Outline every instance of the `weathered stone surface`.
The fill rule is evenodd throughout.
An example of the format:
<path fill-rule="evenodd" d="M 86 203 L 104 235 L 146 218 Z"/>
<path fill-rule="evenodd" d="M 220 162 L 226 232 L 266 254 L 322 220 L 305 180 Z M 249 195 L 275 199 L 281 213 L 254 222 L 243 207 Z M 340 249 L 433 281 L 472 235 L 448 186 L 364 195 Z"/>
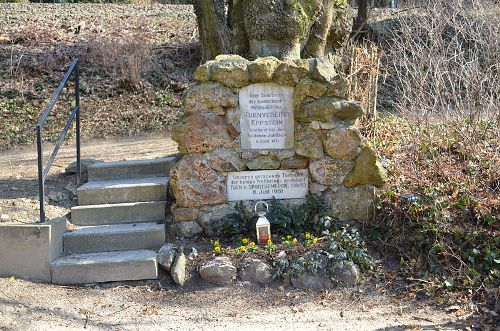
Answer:
<path fill-rule="evenodd" d="M 235 279 L 237 270 L 231 262 L 231 260 L 227 257 L 216 257 L 215 259 L 208 262 L 203 265 L 200 269 L 200 275 L 204 280 L 217 285 L 230 285 L 233 281 Z"/>
<path fill-rule="evenodd" d="M 246 160 L 245 163 L 248 168 L 248 169 L 253 170 L 268 169 L 279 169 L 280 165 L 280 161 L 274 156 L 270 155 L 260 155 L 250 160 Z"/>
<path fill-rule="evenodd" d="M 170 177 L 170 182 L 174 196 L 179 207 L 199 207 L 207 205 L 216 205 L 226 202 L 224 178 L 218 175 L 216 171 L 212 169 L 209 163 L 203 155 L 197 154 L 191 154 L 186 156 L 181 160 L 177 164 L 171 172 Z"/>
<path fill-rule="evenodd" d="M 353 121 L 365 113 L 360 103 L 339 99 L 332 97 L 321 97 L 320 99 L 302 105 L 302 113 L 307 114 L 309 120 L 315 120 L 323 122 L 330 122 L 336 119 L 339 119 L 349 121 Z"/>
<path fill-rule="evenodd" d="M 183 247 L 181 246 L 177 249 L 177 253 L 171 269 L 171 275 L 174 282 L 181 287 L 183 287 L 185 283 L 186 275 L 186 262 L 187 262 Z"/>
<path fill-rule="evenodd" d="M 340 261 L 335 264 L 332 268 L 331 272 L 332 278 L 336 281 L 338 285 L 345 287 L 353 287 L 357 284 L 360 272 L 357 265 L 350 261 Z"/>
<path fill-rule="evenodd" d="M 198 219 L 198 223 L 204 230 L 206 234 L 210 235 L 213 233 L 212 224 L 215 221 L 231 215 L 236 214 L 236 202 L 230 202 L 228 203 L 215 206 L 205 207 L 201 209 Z"/>
<path fill-rule="evenodd" d="M 348 160 L 352 160 L 360 154 L 361 150 L 361 143 L 362 139 L 361 134 L 357 128 L 350 128 L 346 129 L 339 129 L 327 130 L 326 137 L 322 140 L 325 152 L 329 156 L 336 159 Z"/>
<path fill-rule="evenodd" d="M 175 235 L 182 237 L 188 238 L 199 235 L 203 232 L 203 228 L 195 221 L 183 221 L 185 222 L 180 222 L 172 224 L 171 229 Z"/>
<path fill-rule="evenodd" d="M 271 267 L 267 264 L 258 259 L 246 258 L 241 261 L 241 269 L 239 273 L 241 280 L 261 284 L 266 284 L 270 283 L 272 279 L 271 276 Z"/>
<path fill-rule="evenodd" d="M 327 90 L 327 85 L 323 84 L 308 77 L 303 77 L 296 86 L 294 92 L 294 103 L 299 103 L 303 101 L 307 97 L 318 98 L 324 94 Z"/>
<path fill-rule="evenodd" d="M 176 125 L 172 128 L 172 133 L 171 138 L 179 144 L 178 147 L 179 151 L 183 154 L 192 153 L 202 153 L 233 141 L 234 137 L 232 137 L 229 130 L 229 126 L 225 123 L 224 118 L 213 113 L 209 113 L 195 112 L 184 118 L 182 122 Z"/>
<path fill-rule="evenodd" d="M 304 169 L 308 167 L 308 159 L 305 157 L 298 155 L 297 156 L 281 161 L 281 165 L 280 168 L 283 169 Z"/>
<path fill-rule="evenodd" d="M 309 184 L 309 189 L 310 193 L 320 196 L 328 189 L 328 186 L 313 182 Z"/>
<path fill-rule="evenodd" d="M 356 220 L 367 220 L 373 215 L 373 203 L 375 196 L 375 190 L 373 186 L 367 185 L 362 185 L 351 188 L 347 188 L 343 186 L 334 187 L 325 194 L 325 199 L 331 210 L 333 216 L 343 221 Z"/>
<path fill-rule="evenodd" d="M 309 167 L 310 174 L 313 180 L 318 183 L 324 185 L 340 185 L 353 168 L 354 162 L 350 161 L 340 160 L 335 160 L 329 157 L 325 157 L 320 159 L 311 161 Z"/>
<path fill-rule="evenodd" d="M 186 208 L 180 207 L 176 204 L 173 204 L 171 208 L 171 212 L 173 217 L 173 221 L 175 222 L 194 221 L 198 218 L 198 214 L 199 212 L 197 208 Z"/>
<path fill-rule="evenodd" d="M 238 98 L 236 94 L 232 92 L 229 88 L 218 83 L 212 82 L 198 84 L 193 86 L 186 91 L 183 98 L 183 103 L 185 112 L 189 113 L 197 111 L 204 111 L 208 110 L 220 113 L 224 111 L 224 108 L 233 108 L 238 106 Z"/>
<path fill-rule="evenodd" d="M 292 277 L 291 282 L 294 287 L 301 289 L 314 289 L 319 290 L 324 289 L 331 288 L 333 285 L 330 279 L 327 275 L 315 274 L 307 272 L 299 274 L 297 277 Z"/>
<path fill-rule="evenodd" d="M 241 171 L 246 169 L 245 165 L 236 152 L 230 149 L 226 148 L 218 148 L 214 150 L 207 153 L 207 157 L 213 169 L 219 171 L 224 172 L 237 171 Z"/>
<path fill-rule="evenodd" d="M 226 61 L 243 62 L 248 63 L 249 61 L 243 57 L 237 54 L 221 54 L 216 56 L 214 62 L 221 61 Z"/>
<path fill-rule="evenodd" d="M 197 67 L 194 73 L 194 80 L 197 82 L 205 82 L 209 81 L 210 77 L 210 67 L 213 62 L 214 64 L 214 61 L 209 61 L 204 64 Z"/>
<path fill-rule="evenodd" d="M 330 61 L 324 58 L 316 58 L 315 60 L 315 64 L 311 72 L 311 76 L 316 80 L 318 80 L 324 82 L 329 82 L 333 80 L 336 76 L 338 76 L 335 69 Z"/>
<path fill-rule="evenodd" d="M 250 82 L 255 83 L 269 82 L 272 81 L 276 68 L 283 62 L 274 57 L 265 57 L 263 58 L 259 58 L 252 62 L 248 64 L 248 68 L 250 77 Z"/>
<path fill-rule="evenodd" d="M 241 131 L 241 127 L 240 120 L 241 114 L 239 108 L 228 108 L 227 110 L 226 108 L 225 118 L 228 125 L 232 126 L 236 132 L 240 133 Z"/>
<path fill-rule="evenodd" d="M 295 151 L 292 149 L 288 149 L 286 150 L 266 151 L 260 153 L 269 153 L 267 154 L 261 154 L 264 155 L 269 155 L 273 156 L 279 161 L 293 157 L 295 155 Z"/>
<path fill-rule="evenodd" d="M 323 157 L 323 145 L 321 141 L 317 131 L 311 130 L 297 125 L 295 132 L 295 138 L 296 140 L 295 145 L 295 149 L 297 154 L 303 156 L 313 159 L 318 159 Z"/>
<path fill-rule="evenodd" d="M 281 63 L 275 71 L 273 78 L 273 81 L 279 84 L 291 86 L 295 86 L 299 81 L 303 77 L 307 75 L 307 69 L 303 67 L 297 65 L 290 61 Z"/>
<path fill-rule="evenodd" d="M 294 59 L 293 62 L 298 66 L 303 68 L 307 71 L 309 72 L 314 68 L 315 64 L 315 59 L 313 58 L 306 58 L 304 59 Z"/>
<path fill-rule="evenodd" d="M 356 159 L 356 163 L 353 172 L 348 176 L 344 182 L 344 186 L 351 187 L 358 185 L 369 184 L 377 186 L 381 186 L 387 182 L 387 175 L 385 170 L 377 160 L 376 155 L 373 149 L 367 146 L 362 150 L 360 155 Z"/>
<path fill-rule="evenodd" d="M 102 160 L 98 160 L 90 158 L 84 158 L 80 160 L 81 164 L 81 170 L 82 174 L 87 173 L 87 168 L 92 165 L 96 163 L 103 162 Z M 71 163 L 65 168 L 65 173 L 68 174 L 76 174 L 77 170 L 77 162 L 75 161 Z"/>
<path fill-rule="evenodd" d="M 350 84 L 349 80 L 345 78 L 340 76 L 335 76 L 331 81 L 327 83 L 327 90 L 325 94 L 325 96 L 330 96 L 339 98 L 343 99 L 347 99 L 349 95 L 350 88 Z"/>
<path fill-rule="evenodd" d="M 170 272 L 173 263 L 175 258 L 175 252 L 174 247 L 172 244 L 168 243 L 163 246 L 162 246 L 158 252 L 157 256 L 157 260 L 158 264 L 164 268 L 167 272 Z"/>
<path fill-rule="evenodd" d="M 211 66 L 210 71 L 210 77 L 212 81 L 218 82 L 232 88 L 240 88 L 249 84 L 249 74 L 247 66 L 249 61 L 239 56 L 235 55 L 221 55 L 217 56 L 215 62 Z"/>

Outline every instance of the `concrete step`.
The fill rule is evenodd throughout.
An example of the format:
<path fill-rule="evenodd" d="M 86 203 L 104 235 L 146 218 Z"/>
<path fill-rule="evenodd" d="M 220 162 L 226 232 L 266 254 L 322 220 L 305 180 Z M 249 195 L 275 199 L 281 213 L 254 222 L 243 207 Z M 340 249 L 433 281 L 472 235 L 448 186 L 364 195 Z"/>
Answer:
<path fill-rule="evenodd" d="M 145 160 L 133 160 L 109 162 L 100 162 L 93 165 L 88 168 L 88 177 L 89 181 L 96 181 L 120 179 L 126 179 L 152 177 L 164 177 L 169 175 L 171 169 L 177 161 L 178 157 L 164 157 L 166 158 L 161 158 Z"/>
<path fill-rule="evenodd" d="M 119 203 L 134 202 L 161 201 L 166 200 L 167 192 L 168 177 L 149 177 L 147 178 L 111 180 L 107 181 L 92 181 L 85 184 L 77 189 L 78 201 L 79 205 L 89 205 Z"/>
<path fill-rule="evenodd" d="M 134 251 L 110 252 L 72 255 L 55 260 L 51 264 L 51 271 L 52 283 L 64 285 L 93 283 L 115 281 L 154 279 L 158 278 L 158 272 L 156 256 L 157 252 L 148 250 L 138 250 Z"/>
<path fill-rule="evenodd" d="M 106 225 L 96 226 L 89 226 L 76 229 L 70 232 L 66 232 L 63 237 L 64 252 L 70 254 L 94 253 L 99 252 L 128 250 L 149 249 L 159 249 L 165 242 L 165 225 L 154 223 L 135 223 L 131 224 Z"/>
<path fill-rule="evenodd" d="M 153 201 L 149 202 L 139 202 L 112 204 L 77 206 L 71 208 L 71 222 L 76 225 L 85 226 L 106 225 L 132 223 L 149 222 L 165 222 L 166 205 L 166 201 Z"/>

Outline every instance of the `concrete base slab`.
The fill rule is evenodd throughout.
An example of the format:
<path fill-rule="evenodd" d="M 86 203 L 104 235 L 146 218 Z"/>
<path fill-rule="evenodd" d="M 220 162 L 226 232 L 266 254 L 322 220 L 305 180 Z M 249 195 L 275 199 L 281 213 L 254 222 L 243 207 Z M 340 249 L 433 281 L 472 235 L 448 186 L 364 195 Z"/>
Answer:
<path fill-rule="evenodd" d="M 51 263 L 52 281 L 55 284 L 67 285 L 74 284 L 82 284 L 103 282 L 132 280 L 155 279 L 158 277 L 158 272 L 156 256 L 157 252 L 146 250 L 136 250 L 138 251 L 115 252 L 109 252 L 86 254 L 73 255 L 59 259 Z"/>
<path fill-rule="evenodd" d="M 71 208 L 71 223 L 82 226 L 108 225 L 117 224 L 148 222 L 164 222 L 166 213 L 166 201 L 153 201 L 151 202 L 138 202 L 130 203 L 110 204 L 96 205 L 78 206 Z"/>
<path fill-rule="evenodd" d="M 66 233 L 63 238 L 64 248 L 64 253 L 75 254 L 98 252 L 131 250 L 146 249 L 159 249 L 165 242 L 165 225 L 154 223 L 134 223 L 130 224 L 108 225 L 83 227 Z"/>
<path fill-rule="evenodd" d="M 51 281 L 50 263 L 61 255 L 63 251 L 63 245 L 62 238 L 66 228 L 66 218 L 62 217 L 44 223 L 20 225 L 16 224 L 4 224 L 0 225 L 0 276 L 5 277 L 13 276 L 18 278 L 48 282 Z"/>
<path fill-rule="evenodd" d="M 149 178 L 96 181 L 89 182 L 78 188 L 77 191 L 79 205 L 91 205 L 133 202 L 164 201 L 167 197 L 167 191 L 168 177 L 147 177 Z"/>
<path fill-rule="evenodd" d="M 163 177 L 168 176 L 172 167 L 174 166 L 178 159 L 177 157 L 164 157 L 166 158 L 161 158 L 146 160 L 133 160 L 109 162 L 103 162 L 97 163 L 89 167 L 88 172 L 89 181 L 96 181 L 122 179 L 126 179 L 150 177 Z"/>

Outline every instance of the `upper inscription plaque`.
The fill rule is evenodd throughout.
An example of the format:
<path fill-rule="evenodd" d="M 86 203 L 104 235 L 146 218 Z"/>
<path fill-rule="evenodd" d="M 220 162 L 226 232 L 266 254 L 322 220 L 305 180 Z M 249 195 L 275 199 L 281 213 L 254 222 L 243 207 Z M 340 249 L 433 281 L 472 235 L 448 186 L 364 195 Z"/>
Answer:
<path fill-rule="evenodd" d="M 239 92 L 239 103 L 241 114 L 240 120 L 241 130 L 241 150 L 269 150 L 290 149 L 294 147 L 294 131 L 293 108 L 293 88 L 273 83 L 259 83 L 242 88 Z"/>

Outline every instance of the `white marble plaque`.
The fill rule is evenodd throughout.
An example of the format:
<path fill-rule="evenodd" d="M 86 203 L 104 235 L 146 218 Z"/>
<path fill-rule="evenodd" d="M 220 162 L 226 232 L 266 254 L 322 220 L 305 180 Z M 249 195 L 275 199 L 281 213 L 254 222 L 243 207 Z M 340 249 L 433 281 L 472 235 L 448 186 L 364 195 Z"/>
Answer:
<path fill-rule="evenodd" d="M 254 171 L 232 172 L 228 173 L 227 182 L 228 201 L 250 200 L 273 199 L 287 199 L 304 198 L 308 192 L 308 169 L 298 169 L 296 170 L 266 170 Z"/>
<path fill-rule="evenodd" d="M 239 105 L 241 113 L 240 119 L 241 131 L 241 150 L 269 150 L 290 149 L 294 147 L 294 138 L 293 95 L 293 88 L 273 83 L 260 83 L 247 86 L 243 88 L 239 91 Z"/>

